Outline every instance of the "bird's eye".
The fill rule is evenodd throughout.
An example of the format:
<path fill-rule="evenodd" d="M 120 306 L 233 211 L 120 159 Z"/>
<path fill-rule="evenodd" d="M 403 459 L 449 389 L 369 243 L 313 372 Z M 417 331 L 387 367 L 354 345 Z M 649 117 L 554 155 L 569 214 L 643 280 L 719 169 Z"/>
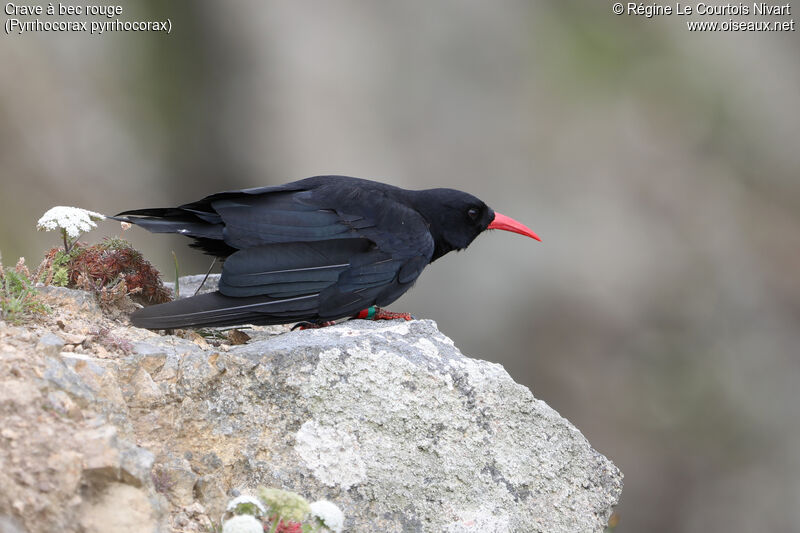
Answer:
<path fill-rule="evenodd" d="M 480 211 L 476 208 L 470 208 L 467 213 L 470 218 L 474 220 L 478 218 Z"/>

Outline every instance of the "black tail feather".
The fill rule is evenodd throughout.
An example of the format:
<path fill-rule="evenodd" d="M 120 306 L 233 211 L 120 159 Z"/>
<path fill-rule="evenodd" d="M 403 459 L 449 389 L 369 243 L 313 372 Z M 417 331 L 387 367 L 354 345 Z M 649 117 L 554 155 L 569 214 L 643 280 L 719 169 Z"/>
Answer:
<path fill-rule="evenodd" d="M 137 225 L 153 233 L 175 233 L 189 237 L 195 240 L 190 246 L 200 249 L 209 255 L 224 258 L 234 253 L 236 249 L 226 244 L 223 239 L 223 233 L 224 225 L 219 221 L 214 221 L 210 215 L 204 216 L 193 214 L 183 210 L 172 208 L 151 208 L 123 212 L 108 218 Z"/>
<path fill-rule="evenodd" d="M 243 298 L 234 298 L 225 296 L 218 292 L 214 292 L 143 308 L 133 313 L 131 319 L 134 326 L 150 329 L 160 329 L 216 327 L 246 324 L 264 325 L 289 323 L 305 319 L 315 314 L 319 303 L 317 294 L 285 299 L 273 299 L 265 297 Z"/>

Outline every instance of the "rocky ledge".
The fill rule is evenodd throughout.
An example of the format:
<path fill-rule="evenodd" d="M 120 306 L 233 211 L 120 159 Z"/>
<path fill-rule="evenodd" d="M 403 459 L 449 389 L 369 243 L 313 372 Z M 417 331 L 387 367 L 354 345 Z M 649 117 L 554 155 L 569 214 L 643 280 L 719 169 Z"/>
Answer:
<path fill-rule="evenodd" d="M 164 335 L 135 328 L 101 311 L 90 294 L 52 287 L 45 292 L 54 313 L 35 323 L 17 327 L 0 322 L 0 532 L 153 532 L 215 530 L 229 498 L 260 485 L 294 490 L 310 499 L 332 500 L 346 513 L 345 531 L 556 532 L 602 532 L 623 487 L 621 471 L 594 449 L 574 426 L 516 382 L 499 365 L 465 357 L 430 320 L 381 322 L 353 321 L 319 330 L 291 331 L 283 327 L 248 328 L 246 344 L 241 335 Z"/>

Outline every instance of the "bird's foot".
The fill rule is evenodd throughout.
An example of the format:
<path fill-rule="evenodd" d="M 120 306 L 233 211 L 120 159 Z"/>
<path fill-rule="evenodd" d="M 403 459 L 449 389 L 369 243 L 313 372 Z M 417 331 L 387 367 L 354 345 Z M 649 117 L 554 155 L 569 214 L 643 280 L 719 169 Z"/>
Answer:
<path fill-rule="evenodd" d="M 372 320 L 384 320 L 403 319 L 407 321 L 413 320 L 414 318 L 410 313 L 398 313 L 385 310 L 376 306 L 373 306 L 369 308 L 361 311 L 353 318 Z"/>
<path fill-rule="evenodd" d="M 296 330 L 317 329 L 331 326 L 336 324 L 336 321 L 331 321 L 313 322 L 306 321 L 295 324 L 291 329 L 292 331 Z"/>

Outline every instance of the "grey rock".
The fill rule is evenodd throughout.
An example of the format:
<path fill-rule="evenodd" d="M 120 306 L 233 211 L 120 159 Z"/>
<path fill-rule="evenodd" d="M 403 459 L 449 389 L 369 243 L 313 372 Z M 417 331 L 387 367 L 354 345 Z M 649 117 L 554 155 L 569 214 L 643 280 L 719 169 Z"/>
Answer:
<path fill-rule="evenodd" d="M 164 396 L 161 390 L 148 373 L 143 366 L 136 372 L 131 380 L 130 386 L 123 390 L 123 393 L 130 391 L 129 395 L 126 395 L 130 404 L 147 407 L 163 403 Z"/>
<path fill-rule="evenodd" d="M 216 517 L 221 516 L 225 510 L 227 499 L 226 494 L 218 480 L 212 476 L 203 476 L 197 480 L 194 489 L 198 499 L 211 516 Z"/>
<path fill-rule="evenodd" d="M 48 406 L 61 415 L 66 416 L 75 420 L 80 420 L 82 417 L 82 413 L 79 407 L 70 397 L 65 391 L 61 390 L 50 391 L 47 395 Z"/>
<path fill-rule="evenodd" d="M 53 357 L 57 356 L 64 346 L 65 342 L 61 337 L 53 333 L 45 333 L 39 340 L 36 346 L 37 350 L 48 356 Z"/>
<path fill-rule="evenodd" d="M 188 340 L 172 336 L 165 336 L 142 342 L 138 342 L 133 345 L 132 354 L 120 360 L 120 379 L 126 383 L 130 383 L 141 369 L 149 374 L 152 379 L 156 381 L 170 380 L 176 378 L 179 360 L 186 354 L 201 350 L 197 345 Z"/>
<path fill-rule="evenodd" d="M 19 409 L 28 405 L 38 403 L 42 395 L 38 386 L 34 383 L 17 378 L 5 379 L 0 379 L 0 408 L 7 409 L 11 411 Z M 0 422 L 0 430 L 4 426 Z"/>
<path fill-rule="evenodd" d="M 86 384 L 76 372 L 59 357 L 47 357 L 44 374 L 44 378 L 58 390 L 62 390 L 75 400 L 82 407 L 95 400 L 94 392 L 90 386 Z"/>
<path fill-rule="evenodd" d="M 21 525 L 12 517 L 4 516 L 0 516 L 0 533 L 25 533 L 25 531 Z"/>
<path fill-rule="evenodd" d="M 158 502 L 148 497 L 145 491 L 127 484 L 112 482 L 103 487 L 102 491 L 94 498 L 86 502 L 82 507 L 79 519 L 81 533 L 107 533 L 111 532 L 120 533 L 160 533 L 164 529 L 159 527 L 158 518 L 161 511 L 158 506 Z"/>
<path fill-rule="evenodd" d="M 227 445 L 211 448 L 233 468 L 232 484 L 244 487 L 260 484 L 289 488 L 313 499 L 328 498 L 344 508 L 349 529 L 356 531 L 461 531 L 602 532 L 623 487 L 619 470 L 591 446 L 575 427 L 513 380 L 500 365 L 464 357 L 431 321 L 377 323 L 354 321 L 325 329 L 292 332 L 234 348 L 229 353 L 197 352 L 182 358 L 178 372 L 179 426 L 199 427 Z M 181 449 L 180 438 L 171 449 Z"/>
<path fill-rule="evenodd" d="M 621 493 L 622 473 L 607 459 L 593 449 L 577 429 L 521 385 L 516 384 L 500 365 L 465 357 L 432 321 L 373 322 L 357 320 L 322 329 L 289 332 L 285 327 L 248 329 L 249 343 L 235 346 L 208 344 L 170 335 L 135 337 L 132 350 L 113 359 L 100 359 L 77 353 L 47 352 L 57 340 L 41 341 L 45 356 L 40 392 L 25 395 L 83 423 L 87 429 L 77 435 L 83 459 L 79 477 L 99 495 L 87 504 L 80 524 L 90 532 L 112 508 L 111 496 L 129 499 L 138 510 L 131 519 L 144 521 L 141 530 L 150 530 L 167 515 L 199 503 L 210 513 L 220 513 L 231 494 L 250 493 L 259 485 L 290 489 L 312 500 L 329 499 L 343 509 L 349 531 L 548 532 L 602 532 Z"/>
<path fill-rule="evenodd" d="M 155 458 L 153 453 L 146 449 L 131 443 L 125 442 L 120 451 L 120 464 L 121 480 L 129 485 L 140 486 L 151 484 L 151 473 Z"/>
<path fill-rule="evenodd" d="M 133 353 L 137 355 L 145 357 L 150 356 L 166 356 L 166 350 L 161 346 L 146 342 L 138 342 L 133 345 Z"/>
<path fill-rule="evenodd" d="M 103 360 L 76 353 L 62 353 L 57 357 L 50 357 L 46 358 L 43 376 L 54 389 L 64 391 L 82 408 L 93 406 L 101 408 L 107 418 L 121 425 L 125 425 L 127 416 L 126 408 L 115 363 L 109 360 Z"/>
<path fill-rule="evenodd" d="M 100 315 L 102 311 L 94 294 L 86 291 L 71 289 L 65 287 L 51 286 L 40 286 L 35 289 L 47 299 L 72 306 L 84 313 Z"/>
<path fill-rule="evenodd" d="M 198 477 L 192 470 L 190 463 L 185 458 L 173 457 L 167 462 L 159 464 L 155 467 L 156 475 L 156 479 L 163 485 L 157 488 L 164 493 L 171 503 L 178 507 L 184 507 L 192 504 L 194 500 L 194 490 Z"/>
<path fill-rule="evenodd" d="M 133 352 L 137 362 L 137 366 L 142 367 L 150 374 L 154 375 L 159 372 L 164 365 L 167 359 L 167 350 L 162 346 L 157 346 L 153 344 L 144 342 L 134 343 Z"/>
<path fill-rule="evenodd" d="M 84 444 L 83 448 L 84 462 L 84 478 L 91 484 L 97 488 L 101 488 L 111 482 L 119 482 L 137 487 L 142 487 L 151 483 L 151 474 L 155 456 L 149 451 L 119 438 L 117 428 L 111 425 L 105 425 L 96 429 L 86 430 L 80 435 L 80 439 Z"/>
<path fill-rule="evenodd" d="M 200 287 L 198 294 L 203 294 L 217 290 L 220 274 L 210 274 L 201 287 L 205 275 L 199 275 L 183 276 L 179 278 L 180 299 L 193 296 Z M 164 286 L 175 292 L 175 282 L 164 282 Z"/>

